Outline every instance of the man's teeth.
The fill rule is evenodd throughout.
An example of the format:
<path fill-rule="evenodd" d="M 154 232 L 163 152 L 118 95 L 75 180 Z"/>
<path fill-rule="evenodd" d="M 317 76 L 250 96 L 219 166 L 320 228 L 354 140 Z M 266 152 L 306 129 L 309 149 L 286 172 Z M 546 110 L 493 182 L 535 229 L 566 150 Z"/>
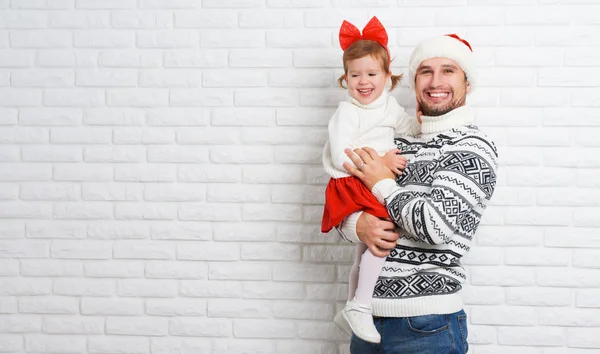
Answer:
<path fill-rule="evenodd" d="M 445 97 L 449 94 L 447 93 L 430 93 L 430 96 L 436 98 L 440 98 Z"/>

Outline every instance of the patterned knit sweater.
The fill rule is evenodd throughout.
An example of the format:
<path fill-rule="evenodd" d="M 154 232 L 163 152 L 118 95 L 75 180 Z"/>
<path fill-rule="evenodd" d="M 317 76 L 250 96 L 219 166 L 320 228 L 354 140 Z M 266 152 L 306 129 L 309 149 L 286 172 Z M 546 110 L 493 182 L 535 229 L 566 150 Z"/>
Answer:
<path fill-rule="evenodd" d="M 404 317 L 431 314 L 443 314 L 457 312 L 464 307 L 459 292 L 466 277 L 460 261 L 462 256 L 468 252 L 482 215 L 494 191 L 497 175 L 497 151 L 493 142 L 474 125 L 472 110 L 466 105 L 439 117 L 423 117 L 422 134 L 416 137 L 401 137 L 396 139 L 397 146 L 410 161 L 403 174 L 396 179 L 385 179 L 377 183 L 372 190 L 377 199 L 386 205 L 391 218 L 398 227 L 397 231 L 400 235 L 396 246 L 387 258 L 374 291 L 373 300 L 373 312 L 375 316 L 390 317 Z M 355 213 L 337 230 L 349 242 L 359 242 L 355 228 L 359 213 Z"/>

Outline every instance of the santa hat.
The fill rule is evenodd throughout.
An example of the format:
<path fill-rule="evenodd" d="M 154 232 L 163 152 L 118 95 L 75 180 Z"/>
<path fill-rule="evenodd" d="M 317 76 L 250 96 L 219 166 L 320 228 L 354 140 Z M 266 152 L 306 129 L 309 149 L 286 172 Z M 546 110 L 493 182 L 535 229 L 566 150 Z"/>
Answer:
<path fill-rule="evenodd" d="M 416 46 L 410 58 L 409 65 L 409 83 L 411 88 L 415 89 L 415 79 L 417 69 L 422 62 L 429 59 L 439 57 L 449 58 L 457 63 L 465 73 L 468 81 L 471 87 L 471 93 L 477 84 L 475 59 L 470 44 L 465 40 L 454 34 L 449 34 L 426 39 Z"/>

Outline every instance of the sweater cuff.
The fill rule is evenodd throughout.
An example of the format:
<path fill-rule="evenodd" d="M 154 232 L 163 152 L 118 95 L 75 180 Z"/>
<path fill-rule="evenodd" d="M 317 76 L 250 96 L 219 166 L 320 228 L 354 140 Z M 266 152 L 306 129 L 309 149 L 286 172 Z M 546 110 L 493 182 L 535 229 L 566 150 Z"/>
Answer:
<path fill-rule="evenodd" d="M 358 243 L 363 242 L 359 238 L 357 234 L 356 228 L 356 224 L 360 216 L 362 215 L 363 211 L 353 213 L 344 219 L 341 227 L 340 232 L 345 240 L 352 243 Z"/>
<path fill-rule="evenodd" d="M 387 178 L 380 181 L 373 186 L 372 192 L 377 199 L 381 204 L 386 205 L 385 199 L 391 195 L 398 187 L 394 179 Z"/>

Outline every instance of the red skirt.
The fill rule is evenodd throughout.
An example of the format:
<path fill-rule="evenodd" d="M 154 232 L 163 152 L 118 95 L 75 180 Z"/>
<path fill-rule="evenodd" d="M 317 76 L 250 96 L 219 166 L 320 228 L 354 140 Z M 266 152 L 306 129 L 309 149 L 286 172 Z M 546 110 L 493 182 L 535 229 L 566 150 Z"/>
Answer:
<path fill-rule="evenodd" d="M 331 178 L 327 186 L 325 193 L 326 199 L 322 221 L 321 232 L 325 233 L 330 231 L 334 227 L 340 224 L 344 218 L 355 212 L 362 210 L 380 218 L 388 218 L 389 215 L 385 206 L 380 203 L 368 188 L 356 177 L 351 176 L 336 179 Z"/>

